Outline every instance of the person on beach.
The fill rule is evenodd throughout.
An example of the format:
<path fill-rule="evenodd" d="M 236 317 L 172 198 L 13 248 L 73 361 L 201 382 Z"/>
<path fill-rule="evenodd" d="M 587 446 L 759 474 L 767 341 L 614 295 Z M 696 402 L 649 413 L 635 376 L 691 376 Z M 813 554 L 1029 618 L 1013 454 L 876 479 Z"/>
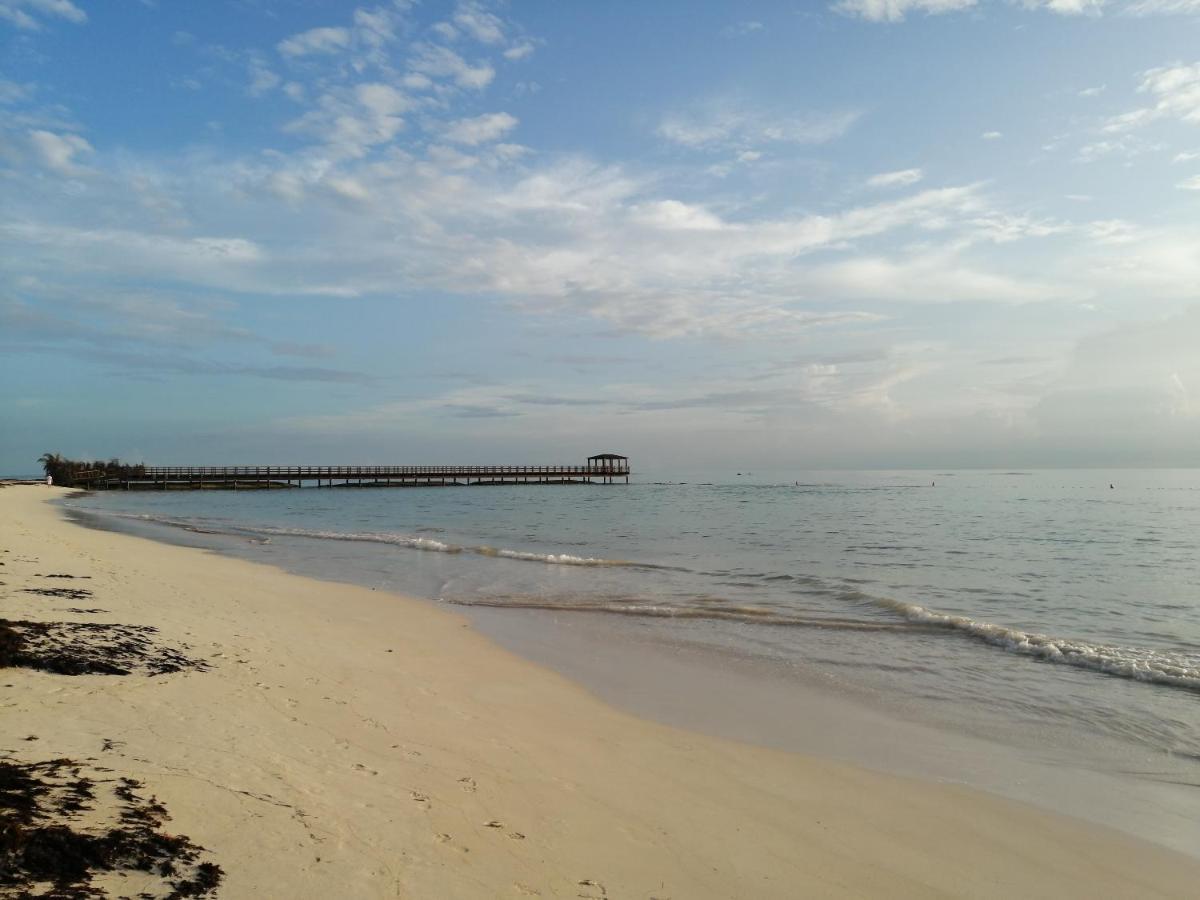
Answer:
<path fill-rule="evenodd" d="M 52 486 L 53 482 L 53 476 L 47 473 L 46 480 L 46 486 L 48 487 Z"/>

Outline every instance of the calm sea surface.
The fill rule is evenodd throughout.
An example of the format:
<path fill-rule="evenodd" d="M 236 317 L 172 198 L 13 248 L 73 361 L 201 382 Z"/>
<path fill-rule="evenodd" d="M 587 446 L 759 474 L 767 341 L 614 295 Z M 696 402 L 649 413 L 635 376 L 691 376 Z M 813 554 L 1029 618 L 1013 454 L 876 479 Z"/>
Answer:
<path fill-rule="evenodd" d="M 938 721 L 967 721 L 989 735 L 1052 733 L 1119 743 L 1185 765 L 1200 759 L 1200 471 L 1115 471 L 785 473 L 770 477 L 724 473 L 678 483 L 652 483 L 645 474 L 629 485 L 300 490 L 263 492 L 101 493 L 72 503 L 115 522 L 225 540 L 246 555 L 325 577 L 387 587 L 455 605 L 563 617 L 576 615 L 641 625 L 737 653 L 789 663 Z"/>

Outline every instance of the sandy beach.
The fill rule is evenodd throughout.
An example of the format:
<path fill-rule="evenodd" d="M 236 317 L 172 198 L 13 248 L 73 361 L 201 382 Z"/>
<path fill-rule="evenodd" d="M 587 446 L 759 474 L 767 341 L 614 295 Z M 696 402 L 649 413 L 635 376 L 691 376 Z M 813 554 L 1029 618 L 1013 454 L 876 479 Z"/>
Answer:
<path fill-rule="evenodd" d="M 298 577 L 270 567 L 73 525 L 52 502 L 67 492 L 32 485 L 0 488 L 0 614 L 31 641 L 27 658 L 50 652 L 62 638 L 93 646 L 105 635 L 129 674 L 64 674 L 20 666 L 3 670 L 3 761 L 24 766 L 64 759 L 98 784 L 133 779 L 133 796 L 158 798 L 162 831 L 190 840 L 192 861 L 221 867 L 217 897 L 605 898 L 934 897 L 1186 897 L 1200 884 L 1200 862 L 1096 826 L 964 788 L 884 775 L 829 761 L 693 734 L 616 711 L 566 679 L 502 650 L 469 628 L 464 619 L 421 600 Z M 95 874 L 92 883 L 116 896 L 171 892 L 167 875 L 130 871 Z M 95 829 L 114 810 L 96 800 L 62 819 L 77 830 Z M 37 629 L 36 623 L 94 623 L 84 628 Z"/>

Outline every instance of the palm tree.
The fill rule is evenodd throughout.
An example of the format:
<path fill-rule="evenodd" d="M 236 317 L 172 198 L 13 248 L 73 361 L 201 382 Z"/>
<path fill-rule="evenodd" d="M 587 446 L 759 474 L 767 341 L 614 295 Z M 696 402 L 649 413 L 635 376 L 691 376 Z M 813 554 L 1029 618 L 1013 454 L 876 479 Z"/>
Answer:
<path fill-rule="evenodd" d="M 60 454 L 46 452 L 37 461 L 42 464 L 45 474 L 57 477 L 63 470 L 65 461 Z"/>

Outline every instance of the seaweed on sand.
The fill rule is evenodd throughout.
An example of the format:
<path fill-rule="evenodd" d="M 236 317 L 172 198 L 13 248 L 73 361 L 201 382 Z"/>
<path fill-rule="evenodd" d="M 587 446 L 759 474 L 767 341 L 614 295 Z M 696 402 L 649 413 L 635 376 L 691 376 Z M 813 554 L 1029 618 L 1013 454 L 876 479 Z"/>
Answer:
<path fill-rule="evenodd" d="M 155 900 L 213 897 L 224 874 L 218 865 L 200 859 L 205 851 L 185 836 L 165 834 L 161 828 L 170 816 L 160 802 L 137 793 L 143 785 L 130 778 L 111 779 L 70 759 L 26 763 L 0 758 L 0 897 L 16 900 L 91 900 L 109 895 L 93 881 L 98 874 L 141 875 L 139 897 Z"/>
<path fill-rule="evenodd" d="M 24 588 L 22 592 L 47 597 L 71 599 L 77 600 L 86 598 L 92 596 L 92 592 L 86 589 L 64 588 Z"/>
<path fill-rule="evenodd" d="M 87 622 L 39 622 L 0 619 L 0 669 L 8 667 L 30 668 L 65 675 L 101 674 L 128 675 L 137 672 L 154 675 L 190 670 L 206 670 L 207 662 L 189 657 L 180 650 L 157 643 L 153 638 L 159 632 L 150 626 Z"/>

